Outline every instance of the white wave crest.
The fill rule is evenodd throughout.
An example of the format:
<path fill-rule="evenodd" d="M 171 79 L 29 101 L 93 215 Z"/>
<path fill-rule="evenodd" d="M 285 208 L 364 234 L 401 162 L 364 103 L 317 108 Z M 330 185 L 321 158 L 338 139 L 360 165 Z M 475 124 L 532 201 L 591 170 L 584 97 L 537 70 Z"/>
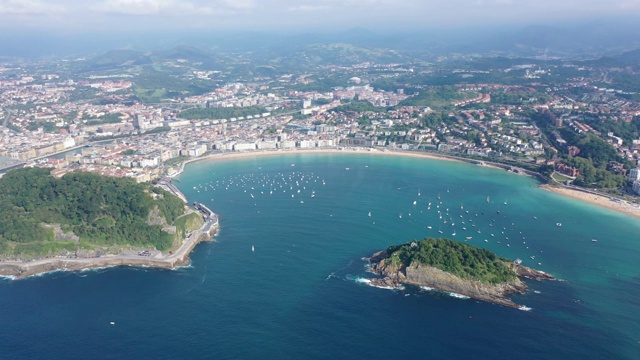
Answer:
<path fill-rule="evenodd" d="M 461 294 L 451 292 L 447 293 L 452 297 L 462 299 L 469 299 L 469 297 Z"/>

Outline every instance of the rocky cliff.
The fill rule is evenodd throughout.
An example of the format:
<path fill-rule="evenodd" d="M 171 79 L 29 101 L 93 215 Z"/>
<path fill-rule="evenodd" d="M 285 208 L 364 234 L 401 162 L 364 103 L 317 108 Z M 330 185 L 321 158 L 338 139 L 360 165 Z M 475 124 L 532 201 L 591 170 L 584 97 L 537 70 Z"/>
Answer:
<path fill-rule="evenodd" d="M 528 288 L 526 284 L 517 278 L 515 280 L 496 284 L 489 284 L 484 282 L 464 279 L 435 267 L 413 262 L 407 266 L 390 264 L 388 261 L 389 255 L 385 250 L 372 255 L 369 259 L 371 263 L 371 270 L 375 273 L 384 277 L 379 279 L 373 279 L 372 283 L 378 286 L 395 287 L 405 284 L 428 287 L 447 292 L 451 292 L 467 296 L 472 298 L 515 308 L 519 308 L 522 306 L 515 303 L 506 296 L 516 293 L 524 294 Z M 526 277 L 532 279 L 539 279 L 552 280 L 552 276 L 546 273 L 515 264 L 508 265 L 517 276 Z"/>

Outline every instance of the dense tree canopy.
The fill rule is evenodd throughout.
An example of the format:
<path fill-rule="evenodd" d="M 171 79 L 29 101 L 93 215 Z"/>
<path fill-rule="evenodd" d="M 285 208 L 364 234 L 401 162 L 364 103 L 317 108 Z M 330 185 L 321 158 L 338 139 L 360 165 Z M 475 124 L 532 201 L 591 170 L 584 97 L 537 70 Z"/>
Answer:
<path fill-rule="evenodd" d="M 131 244 L 137 246 L 152 246 L 161 250 L 169 248 L 173 241 L 173 235 L 163 231 L 161 225 L 149 225 L 147 221 L 150 213 L 154 208 L 171 225 L 184 211 L 184 205 L 181 200 L 166 191 L 144 184 L 139 184 L 128 178 L 114 178 L 91 173 L 79 172 L 70 173 L 58 179 L 49 175 L 51 169 L 26 168 L 8 172 L 0 181 L 0 243 L 4 249 L 9 243 L 20 244 L 48 242 L 54 240 L 53 231 L 43 224 L 60 224 L 63 230 L 72 232 L 80 238 L 80 242 L 107 246 L 112 245 Z"/>
<path fill-rule="evenodd" d="M 387 249 L 391 263 L 397 265 L 408 266 L 415 264 L 432 266 L 455 275 L 463 279 L 476 280 L 493 284 L 509 281 L 516 279 L 516 275 L 507 265 L 507 260 L 500 258 L 488 250 L 443 238 L 426 238 L 422 240 L 402 245 L 392 246 Z"/>

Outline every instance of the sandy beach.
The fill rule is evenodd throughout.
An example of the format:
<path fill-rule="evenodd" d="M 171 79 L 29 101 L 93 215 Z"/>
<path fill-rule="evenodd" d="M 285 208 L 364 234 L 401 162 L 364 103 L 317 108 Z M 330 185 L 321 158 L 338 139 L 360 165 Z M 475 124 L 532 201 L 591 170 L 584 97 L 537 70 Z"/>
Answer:
<path fill-rule="evenodd" d="M 470 160 L 455 158 L 450 156 L 428 153 L 424 153 L 405 151 L 383 150 L 356 148 L 340 148 L 338 149 L 302 149 L 280 150 L 267 150 L 239 152 L 228 152 L 212 154 L 197 158 L 188 160 L 183 163 L 179 172 L 173 175 L 173 178 L 183 171 L 185 166 L 191 163 L 203 161 L 228 160 L 232 159 L 271 156 L 277 156 L 293 154 L 343 154 L 347 153 L 380 155 L 387 156 L 399 156 L 417 158 L 434 159 L 444 161 L 478 163 L 479 161 L 468 159 Z M 493 167 L 491 165 L 486 166 Z"/>
<path fill-rule="evenodd" d="M 607 208 L 619 212 L 639 218 L 640 218 L 640 205 L 627 202 L 623 200 L 617 201 L 611 200 L 611 197 L 594 194 L 573 189 L 564 187 L 545 185 L 540 185 L 540 188 L 556 193 L 576 199 L 584 201 L 591 204 Z"/>
<path fill-rule="evenodd" d="M 211 238 L 218 226 L 217 222 L 213 224 L 206 221 L 202 228 L 198 230 L 188 239 L 173 254 L 162 254 L 157 257 L 143 257 L 129 254 L 109 255 L 97 258 L 71 258 L 55 257 L 23 262 L 17 261 L 0 261 L 0 275 L 17 279 L 48 272 L 64 270 L 68 271 L 117 266 L 144 266 L 170 269 L 187 264 L 189 254 L 199 242 Z M 171 176 L 174 177 L 183 172 L 186 165 L 193 162 L 227 160 L 242 158 L 306 153 L 321 154 L 368 154 L 380 156 L 398 156 L 439 160 L 443 161 L 464 162 L 481 165 L 481 161 L 454 157 L 442 154 L 425 153 L 354 148 L 343 148 L 339 149 L 317 149 L 236 152 L 220 153 L 192 159 L 182 163 L 180 170 Z M 636 217 L 640 219 L 640 205 L 629 203 L 625 201 L 614 201 L 610 197 L 581 191 L 565 187 L 553 186 L 543 184 L 540 188 L 556 193 Z M 502 167 L 489 163 L 482 162 L 482 166 L 499 169 L 507 171 L 508 166 Z"/>
<path fill-rule="evenodd" d="M 184 165 L 192 162 L 210 160 L 226 160 L 240 158 L 264 156 L 276 156 L 290 154 L 310 153 L 319 154 L 325 153 L 327 154 L 348 153 L 367 154 L 387 156 L 402 156 L 406 157 L 430 159 L 444 161 L 465 162 L 475 164 L 480 164 L 480 160 L 467 159 L 454 157 L 443 154 L 424 153 L 405 151 L 384 150 L 357 148 L 343 148 L 339 149 L 306 149 L 266 151 L 233 152 L 214 154 L 199 158 L 190 160 L 184 163 Z M 640 218 L 640 205 L 629 203 L 625 201 L 612 201 L 610 197 L 590 193 L 564 187 L 559 187 L 542 184 L 540 188 L 569 197 L 587 202 L 593 205 L 600 206 L 629 215 Z M 497 169 L 506 170 L 509 166 L 505 164 L 505 168 L 495 165 L 491 163 L 483 162 L 483 166 Z"/>

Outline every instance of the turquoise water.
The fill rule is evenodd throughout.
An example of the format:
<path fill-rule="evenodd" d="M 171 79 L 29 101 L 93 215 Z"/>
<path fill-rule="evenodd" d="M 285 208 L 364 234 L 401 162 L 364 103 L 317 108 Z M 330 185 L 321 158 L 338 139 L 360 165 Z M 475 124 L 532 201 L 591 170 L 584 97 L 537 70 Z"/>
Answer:
<path fill-rule="evenodd" d="M 538 189 L 535 180 L 497 170 L 461 163 L 365 154 L 291 154 L 282 156 L 199 162 L 189 165 L 177 184 L 190 199 L 203 202 L 221 215 L 221 230 L 214 242 L 200 244 L 192 254 L 192 266 L 172 271 L 138 268 L 118 268 L 74 273 L 58 272 L 19 281 L 0 281 L 0 307 L 5 310 L 0 338 L 3 358 L 209 359 L 214 358 L 419 358 L 637 359 L 640 352 L 640 277 L 639 222 L 635 219 Z M 512 299 L 533 309 L 523 311 L 410 287 L 401 292 L 368 286 L 364 280 L 371 277 L 362 258 L 388 246 L 427 236 L 443 236 L 485 247 L 507 258 L 521 258 L 524 264 L 550 272 L 563 281 L 529 283 L 531 292 Z"/>

